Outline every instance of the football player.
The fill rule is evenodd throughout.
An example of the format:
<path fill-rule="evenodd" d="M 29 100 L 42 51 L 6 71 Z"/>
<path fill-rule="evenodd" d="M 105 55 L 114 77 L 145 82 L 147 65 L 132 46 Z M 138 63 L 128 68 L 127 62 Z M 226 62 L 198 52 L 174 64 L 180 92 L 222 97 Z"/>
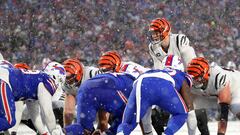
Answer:
<path fill-rule="evenodd" d="M 240 86 L 238 82 L 240 74 L 240 72 L 235 70 L 222 68 L 221 67 L 217 65 L 209 66 L 208 62 L 205 58 L 199 57 L 198 58 L 194 58 L 189 64 L 187 67 L 187 73 L 193 77 L 193 87 L 192 91 L 201 93 L 201 95 L 211 97 L 217 97 L 218 101 L 218 103 L 220 106 L 220 118 L 218 124 L 218 135 L 224 135 L 226 132 L 227 127 L 228 115 L 229 109 L 234 114 L 240 119 Z"/>
<path fill-rule="evenodd" d="M 15 113 L 15 105 L 14 101 L 19 101 L 21 100 L 26 101 L 27 106 L 30 111 L 31 118 L 36 128 L 38 128 L 40 123 L 42 123 L 40 116 L 40 108 L 44 115 L 44 119 L 47 125 L 49 132 L 53 135 L 58 135 L 62 134 L 61 128 L 57 126 L 54 115 L 52 109 L 51 99 L 55 92 L 60 88 L 62 84 L 65 80 L 65 71 L 62 65 L 56 62 L 50 62 L 47 66 L 43 71 L 21 70 L 14 68 L 8 68 L 0 65 L 0 70 L 1 74 L 0 77 L 1 81 L 0 94 L 1 95 L 0 102 L 0 121 L 1 125 L 0 127 L 0 131 L 6 130 L 14 126 L 16 122 Z"/>
<path fill-rule="evenodd" d="M 132 84 L 135 79 L 134 77 L 128 74 L 122 73 L 108 73 L 106 74 L 100 74 L 90 79 L 85 81 L 80 87 L 78 91 L 77 100 L 77 123 L 66 127 L 65 126 L 66 134 L 87 135 L 91 135 L 95 131 L 93 124 L 96 118 L 96 114 L 99 110 L 103 110 L 112 114 L 114 119 L 109 129 L 105 131 L 106 134 L 111 135 L 116 134 L 117 128 L 121 122 L 124 109 L 127 102 L 127 99 L 132 89 Z"/>
<path fill-rule="evenodd" d="M 132 75 L 136 79 L 138 76 L 147 71 L 151 69 L 142 66 L 138 64 L 131 61 L 125 62 L 126 61 L 122 61 L 120 54 L 116 51 L 112 50 L 114 51 L 110 51 L 106 52 L 99 58 L 98 65 L 100 69 L 106 72 L 114 72 L 127 73 Z M 151 117 L 151 108 L 149 108 L 148 112 L 143 118 L 141 124 L 141 129 L 143 133 L 144 134 L 151 135 L 153 134 L 152 129 L 151 119 L 148 117 Z"/>
<path fill-rule="evenodd" d="M 100 74 L 103 72 L 97 68 L 93 67 L 85 66 L 78 60 L 73 58 L 69 58 L 71 59 L 68 59 L 63 62 L 65 70 L 66 70 L 66 81 L 63 86 L 63 90 L 64 90 L 66 94 L 65 98 L 64 109 L 64 126 L 66 126 L 72 124 L 73 121 L 75 116 L 76 108 L 75 110 L 76 102 L 76 96 L 79 88 L 83 82 L 93 77 L 98 74 Z M 99 110 L 98 114 L 99 118 L 98 129 L 100 129 L 102 131 L 106 130 L 108 127 L 108 115 L 106 112 Z"/>
<path fill-rule="evenodd" d="M 177 132 L 178 128 L 179 130 L 185 122 L 187 118 L 188 113 L 188 109 L 193 110 L 193 105 L 189 93 L 190 93 L 191 81 L 190 77 L 182 71 L 168 68 L 163 70 L 151 70 L 139 76 L 135 82 L 134 87 L 130 95 L 129 100 L 124 113 L 123 120 L 122 124 L 118 127 L 118 135 L 128 135 L 134 129 L 141 118 L 145 115 L 147 108 L 151 107 L 152 105 L 156 105 L 173 115 L 172 116 L 169 121 L 165 133 L 167 135 L 172 135 Z M 160 85 L 162 87 L 156 87 Z M 172 63 L 171 62 L 166 63 Z M 187 105 L 184 104 L 187 103 Z"/>
<path fill-rule="evenodd" d="M 154 69 L 163 69 L 164 65 L 162 62 L 164 57 L 166 57 L 166 55 L 174 55 L 180 57 L 183 61 L 184 66 L 186 66 L 190 60 L 196 57 L 196 55 L 194 49 L 189 44 L 189 40 L 187 36 L 183 34 L 175 34 L 171 33 L 171 26 L 169 22 L 164 18 L 157 18 L 152 20 L 149 26 L 149 31 L 148 38 L 150 42 L 149 47 L 149 52 L 153 60 L 154 64 Z M 195 121 L 196 122 L 192 121 L 190 126 L 188 123 L 188 129 L 189 135 L 191 135 L 195 134 L 197 122 L 195 118 Z M 161 130 L 158 129 L 163 129 L 162 125 L 166 125 L 163 123 L 161 124 L 153 122 L 153 125 L 158 133 L 159 134 L 161 134 Z M 201 133 L 206 135 L 209 134 L 207 125 L 205 124 L 198 123 L 198 126 L 201 127 L 206 130 L 201 131 Z M 158 121 L 165 121 L 166 118 L 163 117 L 159 118 L 157 118 L 161 116 L 153 115 L 153 119 L 164 119 L 162 120 L 155 120 Z M 197 114 L 201 114 L 206 116 L 206 113 L 202 114 L 201 112 L 205 112 L 201 109 L 197 110 L 196 111 Z M 198 95 L 194 97 L 198 98 Z M 154 109 L 155 111 L 159 109 Z M 167 115 L 162 115 L 165 116 L 169 116 Z"/>

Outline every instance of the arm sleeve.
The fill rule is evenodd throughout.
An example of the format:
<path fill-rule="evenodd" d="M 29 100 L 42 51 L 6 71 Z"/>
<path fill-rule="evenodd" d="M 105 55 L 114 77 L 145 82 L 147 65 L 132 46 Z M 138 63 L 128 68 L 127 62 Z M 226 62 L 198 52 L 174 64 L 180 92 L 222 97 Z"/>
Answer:
<path fill-rule="evenodd" d="M 40 110 L 39 105 L 37 101 L 27 101 L 26 103 L 29 114 L 33 123 L 36 128 L 40 133 L 41 134 L 43 134 L 47 132 L 46 128 L 45 130 L 45 125 L 44 125 L 40 114 Z"/>
<path fill-rule="evenodd" d="M 229 104 L 223 103 L 218 104 L 220 105 L 220 118 L 218 124 L 218 133 L 223 134 L 227 133 L 226 132 L 227 126 L 228 116 L 229 108 Z"/>
<path fill-rule="evenodd" d="M 45 119 L 44 119 L 47 125 L 49 131 L 52 132 L 56 127 L 56 120 L 53 112 L 52 103 L 52 99 L 51 95 L 48 91 L 43 84 L 44 83 L 40 83 L 38 87 L 38 98 L 40 107 L 42 112 L 43 112 L 44 116 Z"/>

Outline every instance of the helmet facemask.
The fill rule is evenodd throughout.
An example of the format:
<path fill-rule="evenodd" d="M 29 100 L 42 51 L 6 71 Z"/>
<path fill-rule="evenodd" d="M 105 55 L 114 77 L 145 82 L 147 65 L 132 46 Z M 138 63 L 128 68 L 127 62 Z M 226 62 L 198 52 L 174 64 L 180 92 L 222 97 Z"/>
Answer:
<path fill-rule="evenodd" d="M 84 71 L 83 67 L 84 67 L 80 61 L 76 59 L 71 58 L 64 61 L 64 67 L 66 71 L 66 83 L 64 83 L 70 87 L 78 87 L 81 83 L 81 82 L 83 75 L 83 69 Z"/>
<path fill-rule="evenodd" d="M 203 89 L 204 90 L 206 88 L 208 80 L 204 79 L 204 77 L 203 76 L 199 76 L 197 77 L 193 77 L 193 87 L 197 89 Z"/>
<path fill-rule="evenodd" d="M 170 33 L 171 29 L 170 24 L 166 19 L 162 18 L 158 18 L 151 21 L 153 22 L 150 23 L 148 35 L 148 39 L 150 40 L 151 44 L 156 45 L 160 45 L 164 47 L 165 49 L 165 46 L 163 46 L 163 42 L 166 41 L 166 42 L 169 40 L 166 40 Z"/>
<path fill-rule="evenodd" d="M 159 45 L 162 46 L 162 45 L 165 40 L 167 36 L 163 36 L 161 32 L 159 31 L 149 31 L 149 34 L 148 39 L 149 39 L 151 44 L 155 45 Z"/>
<path fill-rule="evenodd" d="M 70 87 L 78 87 L 81 83 L 81 81 L 79 81 L 76 79 L 76 75 L 75 74 L 71 74 L 67 72 L 66 81 L 66 85 L 68 85 Z"/>
<path fill-rule="evenodd" d="M 192 75 L 193 81 L 193 87 L 197 89 L 201 89 L 205 90 L 207 87 L 210 74 L 209 71 L 209 66 L 208 62 L 205 58 L 199 57 L 197 58 L 192 59 L 190 63 L 188 64 L 187 68 L 187 72 L 191 77 Z"/>

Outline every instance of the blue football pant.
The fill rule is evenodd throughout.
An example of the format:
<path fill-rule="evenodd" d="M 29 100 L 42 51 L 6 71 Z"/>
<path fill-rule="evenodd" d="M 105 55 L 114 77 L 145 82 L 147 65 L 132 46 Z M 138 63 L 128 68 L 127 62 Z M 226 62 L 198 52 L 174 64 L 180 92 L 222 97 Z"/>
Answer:
<path fill-rule="evenodd" d="M 144 116 L 148 108 L 153 105 L 157 105 L 158 106 L 164 110 L 169 112 L 173 116 L 169 119 L 165 133 L 167 135 L 172 135 L 178 131 L 183 125 L 185 122 L 187 118 L 187 108 L 181 96 L 180 95 L 170 82 L 160 78 L 147 77 L 149 78 L 144 78 L 141 83 L 141 100 L 140 115 L 140 119 Z M 128 135 L 133 131 L 137 124 L 136 121 L 136 85 L 140 82 L 136 82 L 128 100 L 128 102 L 124 112 L 123 120 L 122 124 L 118 127 L 118 132 L 122 132 L 125 134 L 123 135 Z"/>

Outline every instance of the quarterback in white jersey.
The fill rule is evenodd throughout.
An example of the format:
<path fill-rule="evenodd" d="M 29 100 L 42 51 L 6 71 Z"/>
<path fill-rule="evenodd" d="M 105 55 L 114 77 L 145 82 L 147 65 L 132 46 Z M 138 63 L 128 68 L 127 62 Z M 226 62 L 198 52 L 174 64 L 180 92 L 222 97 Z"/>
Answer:
<path fill-rule="evenodd" d="M 64 112 L 63 116 L 64 120 L 64 126 L 70 125 L 73 121 L 75 115 L 76 109 L 75 110 L 76 102 L 76 95 L 78 91 L 78 89 L 82 83 L 83 82 L 93 77 L 98 74 L 103 73 L 98 68 L 92 67 L 84 66 L 79 60 L 70 58 L 70 59 L 65 60 L 63 64 L 66 71 L 66 81 L 64 85 L 63 86 L 63 90 L 64 90 L 66 94 L 65 99 Z M 105 112 L 99 112 L 98 114 L 101 122 L 98 123 L 101 125 L 98 125 L 101 130 L 107 129 L 107 124 L 103 124 L 109 119 L 105 120 L 106 116 Z"/>
<path fill-rule="evenodd" d="M 229 110 L 240 119 L 240 85 L 238 82 L 240 74 L 240 72 L 235 70 L 227 69 L 222 68 L 216 65 L 210 67 L 207 60 L 201 57 L 192 60 L 190 64 L 188 65 L 187 70 L 188 74 L 192 75 L 193 79 L 193 87 L 195 87 L 195 91 L 202 93 L 202 95 L 207 96 L 213 96 L 217 97 L 218 103 L 220 106 L 220 120 L 218 124 L 218 134 L 220 135 L 224 135 L 226 132 L 228 117 L 228 112 Z"/>
<path fill-rule="evenodd" d="M 189 40 L 187 36 L 183 34 L 175 34 L 171 33 L 171 27 L 169 22 L 164 18 L 158 18 L 153 20 L 152 20 L 149 27 L 149 34 L 148 38 L 150 41 L 149 48 L 149 52 L 153 60 L 154 64 L 154 69 L 162 69 L 164 68 L 163 59 L 168 55 L 174 55 L 179 57 L 183 60 L 184 68 L 191 60 L 192 59 L 196 57 L 196 55 L 194 50 L 189 44 Z M 197 122 L 195 118 L 195 122 L 191 122 L 191 127 L 188 122 L 188 126 L 189 134 L 191 135 L 195 134 L 195 128 L 197 124 Z M 154 123 L 153 122 L 154 127 L 156 127 L 161 126 Z M 156 130 L 159 134 L 160 134 L 160 131 Z M 201 131 L 203 135 L 204 133 L 203 132 Z M 192 116 L 195 117 L 195 116 L 196 115 Z M 192 127 L 191 129 L 189 128 Z"/>
<path fill-rule="evenodd" d="M 157 69 L 161 69 L 163 68 L 162 61 L 165 56 L 170 54 L 175 55 L 179 57 L 183 60 L 185 67 L 191 59 L 196 57 L 195 51 L 194 50 L 189 44 L 189 40 L 187 36 L 183 34 L 172 34 L 171 32 L 171 28 L 170 24 L 166 19 L 162 18 L 158 18 L 153 20 L 152 21 L 149 27 L 149 33 L 150 33 L 148 37 L 150 41 L 149 47 L 149 51 L 154 63 L 154 68 Z"/>

